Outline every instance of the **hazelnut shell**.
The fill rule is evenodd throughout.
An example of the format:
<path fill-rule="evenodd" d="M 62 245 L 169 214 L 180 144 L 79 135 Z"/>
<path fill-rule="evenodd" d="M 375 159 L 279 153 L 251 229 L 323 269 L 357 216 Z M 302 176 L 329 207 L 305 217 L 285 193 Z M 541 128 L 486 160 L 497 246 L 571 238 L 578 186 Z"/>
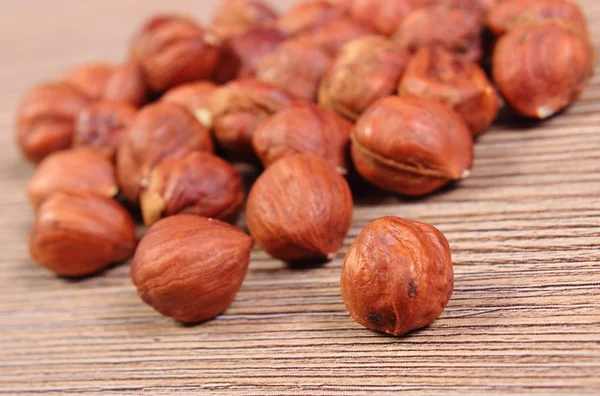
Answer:
<path fill-rule="evenodd" d="M 310 32 L 323 25 L 335 19 L 341 18 L 344 14 L 344 8 L 329 1 L 323 0 L 311 0 L 302 2 L 293 6 L 277 20 L 277 28 L 287 36 L 291 38 L 300 34 Z"/>

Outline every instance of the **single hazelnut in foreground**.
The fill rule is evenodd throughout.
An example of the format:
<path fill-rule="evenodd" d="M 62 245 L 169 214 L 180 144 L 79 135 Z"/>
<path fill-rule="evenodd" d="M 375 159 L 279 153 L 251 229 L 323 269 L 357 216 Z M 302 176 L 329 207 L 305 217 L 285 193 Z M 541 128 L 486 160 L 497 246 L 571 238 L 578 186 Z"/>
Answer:
<path fill-rule="evenodd" d="M 192 113 L 199 122 L 208 129 L 212 128 L 212 121 L 209 108 L 210 97 L 217 88 L 216 84 L 206 81 L 199 81 L 178 86 L 166 92 L 161 99 L 163 101 L 176 104 L 182 106 Z"/>
<path fill-rule="evenodd" d="M 277 18 L 277 12 L 266 2 L 259 0 L 225 0 L 214 15 L 211 28 L 221 39 L 227 39 L 236 35 L 242 34 L 255 27 L 273 27 Z"/>
<path fill-rule="evenodd" d="M 433 226 L 396 217 L 383 217 L 369 224 L 357 237 L 350 247 L 342 269 L 341 284 L 341 294 L 347 309 L 353 318 L 360 324 L 370 329 L 398 336 L 429 325 L 439 317 L 447 305 L 453 292 L 454 282 L 453 266 L 450 247 L 444 235 Z"/>
<path fill-rule="evenodd" d="M 496 90 L 481 67 L 475 63 L 467 61 L 440 47 L 427 47 L 419 50 L 411 59 L 399 86 L 398 93 L 402 96 L 417 96 L 434 100 L 444 104 L 456 111 L 468 125 L 474 136 L 481 134 L 492 124 L 498 114 L 500 106 L 500 99 Z"/>
<path fill-rule="evenodd" d="M 42 161 L 29 181 L 27 187 L 28 196 L 34 208 L 38 208 L 41 203 L 54 192 L 63 191 L 72 191 L 89 192 L 108 197 L 113 197 L 117 194 L 118 189 L 114 174 L 114 168 L 111 162 L 99 153 L 89 148 L 78 148 L 76 149 L 59 151 L 48 156 Z"/>
<path fill-rule="evenodd" d="M 127 130 L 123 137 L 117 153 L 117 178 L 122 191 L 126 198 L 133 203 L 137 203 L 142 190 L 148 186 L 151 170 L 167 158 L 181 158 L 194 151 L 213 152 L 213 143 L 209 131 L 205 128 L 185 109 L 178 105 L 161 101 L 147 106 L 140 110 Z"/>
<path fill-rule="evenodd" d="M 84 95 L 65 83 L 45 83 L 34 88 L 24 97 L 17 112 L 17 134 L 18 142 L 22 152 L 31 162 L 38 163 L 50 153 L 71 147 L 75 125 L 75 119 L 79 112 L 88 105 L 88 100 Z"/>
<path fill-rule="evenodd" d="M 301 40 L 305 41 L 310 46 L 317 47 L 334 58 L 344 46 L 351 41 L 369 34 L 374 34 L 373 30 L 368 27 L 363 25 L 349 17 L 344 17 L 329 21 L 329 22 L 313 30 L 296 37 Z"/>
<path fill-rule="evenodd" d="M 246 220 L 252 236 L 267 253 L 276 258 L 287 262 L 303 260 L 331 260 L 342 246 L 351 224 L 353 209 L 352 195 L 347 182 L 329 163 L 319 157 L 301 154 L 283 158 L 271 165 L 256 181 L 249 194 L 246 211 Z"/>
<path fill-rule="evenodd" d="M 587 84 L 594 71 L 595 57 L 595 50 L 589 39 L 567 24 L 559 20 L 549 20 L 536 24 L 517 27 L 500 38 L 494 50 L 492 64 L 494 81 L 507 102 L 518 114 L 532 118 L 545 119 L 557 113 L 574 102 Z"/>
<path fill-rule="evenodd" d="M 430 193 L 452 181 L 461 180 L 469 175 L 473 161 L 473 141 L 471 133 L 464 122 L 455 112 L 443 105 L 432 100 L 415 97 L 387 97 L 377 102 L 366 111 L 358 121 L 352 133 L 351 155 L 357 171 L 368 181 L 380 188 L 400 194 L 412 196 L 420 196 Z"/>
<path fill-rule="evenodd" d="M 227 162 L 209 153 L 199 152 L 193 152 L 182 158 L 165 160 L 151 171 L 148 187 L 142 192 L 140 199 L 142 214 L 146 225 L 151 225 L 157 222 L 160 218 L 182 213 L 192 214 L 226 221 L 231 223 L 235 222 L 243 207 L 245 193 L 242 179 L 239 173 Z"/>
<path fill-rule="evenodd" d="M 281 158 L 297 154 L 309 154 L 321 157 L 342 174 L 348 174 L 349 165 L 349 138 L 352 124 L 343 118 L 311 103 L 306 103 L 288 106 L 274 115 L 262 124 L 253 135 L 252 143 L 255 153 L 266 168 Z"/>
<path fill-rule="evenodd" d="M 293 37 L 303 33 L 309 32 L 335 19 L 341 18 L 344 14 L 344 8 L 330 1 L 324 0 L 309 0 L 298 3 L 290 8 L 287 12 L 280 16 L 276 25 L 279 30 L 289 37 Z"/>
<path fill-rule="evenodd" d="M 407 15 L 413 10 L 413 6 L 410 0 L 348 0 L 348 6 L 351 17 L 363 24 L 371 28 L 378 33 L 387 36 L 392 36 L 396 31 L 398 27 Z"/>
<path fill-rule="evenodd" d="M 135 225 L 129 213 L 113 199 L 92 193 L 70 192 L 58 192 L 51 195 L 43 202 L 38 211 L 29 243 L 30 252 L 33 259 L 41 265 L 61 276 L 75 277 L 89 275 L 99 271 L 114 263 L 125 261 L 133 254 L 137 242 Z"/>
<path fill-rule="evenodd" d="M 151 227 L 140 242 L 131 265 L 131 278 L 137 289 L 139 297 L 161 314 L 186 323 L 196 323 L 210 319 L 222 313 L 233 301 L 246 275 L 253 243 L 252 238 L 233 226 L 223 222 L 192 215 L 178 215 L 163 219 Z"/>
<path fill-rule="evenodd" d="M 322 80 L 319 90 L 319 104 L 352 120 L 356 120 L 369 106 L 379 99 L 394 94 L 404 71 L 409 58 L 409 53 L 403 49 L 397 49 L 390 40 L 383 36 L 371 35 L 355 40 L 344 46 L 337 58 Z"/>

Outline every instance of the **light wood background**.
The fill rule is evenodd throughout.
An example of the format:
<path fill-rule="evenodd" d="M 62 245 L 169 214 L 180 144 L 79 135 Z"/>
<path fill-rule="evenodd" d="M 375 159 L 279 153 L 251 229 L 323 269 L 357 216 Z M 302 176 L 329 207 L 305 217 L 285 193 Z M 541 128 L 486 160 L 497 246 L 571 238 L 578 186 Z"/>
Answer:
<path fill-rule="evenodd" d="M 420 394 L 600 394 L 600 77 L 596 77 L 578 104 L 559 117 L 538 125 L 501 123 L 477 142 L 474 174 L 458 188 L 418 201 L 404 201 L 395 197 L 360 198 L 346 246 L 368 222 L 383 215 L 396 215 L 432 223 L 445 233 L 452 244 L 456 276 L 455 293 L 445 313 L 433 326 L 397 339 L 368 331 L 354 322 L 343 308 L 338 285 L 343 255 L 321 268 L 291 269 L 256 250 L 247 279 L 231 308 L 214 321 L 188 328 L 161 317 L 138 299 L 128 276 L 128 265 L 117 266 L 94 278 L 74 282 L 56 278 L 30 261 L 25 242 L 33 218 L 23 190 L 32 168 L 21 159 L 14 144 L 13 119 L 18 100 L 34 83 L 55 77 L 74 64 L 100 59 L 116 62 L 124 56 L 127 39 L 138 23 L 154 11 L 176 10 L 190 12 L 206 20 L 217 0 L 93 0 L 2 0 L 0 7 L 0 296 L 0 394 L 64 394 L 71 393 L 136 394 L 140 393 L 358 395 L 400 392 Z M 596 43 L 600 42 L 600 1 L 580 0 L 589 17 Z M 277 1 L 282 8 L 292 1 Z"/>

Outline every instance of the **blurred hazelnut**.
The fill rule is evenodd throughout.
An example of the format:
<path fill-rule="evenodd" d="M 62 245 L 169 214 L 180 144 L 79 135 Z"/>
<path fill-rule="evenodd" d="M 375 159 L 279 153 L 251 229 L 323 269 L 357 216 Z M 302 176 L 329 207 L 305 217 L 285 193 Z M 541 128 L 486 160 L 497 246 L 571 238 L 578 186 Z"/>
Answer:
<path fill-rule="evenodd" d="M 409 0 L 396 0 L 392 1 L 386 0 L 348 0 L 349 4 L 349 11 L 351 16 L 359 22 L 373 29 L 377 33 L 387 36 L 392 36 L 396 31 L 398 27 L 404 19 L 414 8 Z"/>
<path fill-rule="evenodd" d="M 404 96 L 418 96 L 434 100 L 444 104 L 455 110 L 464 120 L 475 137 L 485 131 L 497 117 L 500 105 L 500 99 L 493 85 L 479 65 L 462 59 L 450 52 L 440 47 L 425 47 L 418 51 L 411 59 L 399 87 L 399 95 Z"/>
<path fill-rule="evenodd" d="M 454 8 L 460 8 L 474 12 L 476 12 L 479 16 L 483 16 L 494 6 L 501 1 L 506 1 L 504 0 L 409 0 L 414 8 L 425 8 L 429 7 L 442 6 Z"/>
<path fill-rule="evenodd" d="M 179 105 L 165 102 L 159 102 L 142 108 L 136 116 L 123 137 L 117 153 L 117 179 L 124 195 L 133 203 L 137 203 L 141 192 L 149 183 L 150 171 L 167 158 L 181 158 L 194 151 L 200 151 L 213 152 L 213 143 L 209 131 L 200 124 L 189 112 Z"/>
<path fill-rule="evenodd" d="M 108 81 L 105 89 L 103 99 L 111 101 L 126 103 L 136 107 L 140 107 L 146 102 L 147 96 L 147 88 L 140 65 L 135 61 L 128 61 L 128 62 L 116 68 L 114 72 Z"/>
<path fill-rule="evenodd" d="M 290 8 L 287 12 L 280 16 L 277 22 L 277 28 L 287 36 L 291 38 L 300 34 L 309 32 L 335 19 L 341 18 L 344 14 L 344 9 L 330 1 L 322 0 L 309 0 L 298 3 Z"/>
<path fill-rule="evenodd" d="M 387 97 L 377 102 L 366 111 L 358 121 L 351 135 L 352 142 L 351 153 L 357 171 L 367 180 L 380 188 L 404 195 L 417 196 L 428 194 L 454 180 L 459 180 L 468 176 L 472 167 L 473 157 L 473 141 L 471 133 L 464 122 L 456 113 L 445 106 L 431 100 L 414 97 Z"/>
<path fill-rule="evenodd" d="M 595 49 L 587 37 L 580 35 L 578 30 L 559 20 L 547 20 L 534 25 L 518 26 L 500 38 L 493 53 L 493 73 L 494 81 L 510 106 L 519 114 L 527 117 L 545 119 L 557 113 L 575 101 L 588 82 L 594 71 Z"/>
<path fill-rule="evenodd" d="M 450 247 L 444 235 L 433 226 L 396 217 L 383 217 L 369 224 L 357 237 L 350 247 L 343 266 L 341 281 L 341 294 L 349 313 L 360 324 L 370 329 L 398 336 L 429 325 L 439 317 L 447 305 L 453 292 L 454 282 L 453 266 Z"/>
<path fill-rule="evenodd" d="M 298 36 L 298 39 L 305 41 L 307 45 L 319 48 L 331 56 L 335 57 L 342 48 L 349 42 L 374 32 L 371 29 L 348 17 L 344 17 L 333 20 L 309 32 Z"/>
<path fill-rule="evenodd" d="M 141 195 L 140 200 L 143 217 L 146 225 L 152 225 L 162 217 L 183 213 L 193 214 L 205 217 L 214 218 L 229 222 L 235 222 L 243 207 L 245 193 L 242 179 L 239 173 L 227 162 L 211 154 L 202 152 L 193 152 L 182 158 L 165 160 L 151 172 L 148 188 Z"/>
<path fill-rule="evenodd" d="M 99 271 L 114 263 L 125 261 L 133 254 L 137 242 L 134 222 L 128 212 L 115 201 L 110 198 L 92 193 L 70 192 L 58 192 L 49 196 L 40 206 L 29 241 L 30 252 L 33 259 L 41 265 L 61 276 L 75 277 L 89 275 Z"/>
<path fill-rule="evenodd" d="M 253 243 L 252 238 L 229 224 L 219 221 L 191 215 L 178 215 L 164 219 L 153 225 L 140 242 L 131 265 L 131 278 L 137 288 L 139 297 L 161 314 L 186 323 L 196 323 L 210 319 L 220 314 L 232 303 L 246 275 Z"/>
<path fill-rule="evenodd" d="M 64 78 L 65 82 L 91 100 L 98 100 L 103 99 L 107 85 L 112 76 L 115 71 L 114 67 L 110 65 L 102 63 L 93 63 L 77 67 L 67 72 Z"/>
<path fill-rule="evenodd" d="M 192 113 L 199 122 L 208 129 L 212 128 L 212 121 L 209 109 L 208 110 L 211 95 L 217 88 L 216 84 L 206 81 L 200 81 L 186 84 L 173 88 L 165 93 L 161 100 L 182 106 Z"/>
<path fill-rule="evenodd" d="M 257 27 L 272 27 L 277 19 L 277 12 L 266 2 L 258 0 L 224 0 L 221 7 L 217 11 L 212 22 L 212 29 L 220 38 L 224 40 L 236 35 L 242 34 L 251 29 Z"/>
<path fill-rule="evenodd" d="M 280 111 L 267 120 L 255 131 L 252 141 L 255 152 L 266 168 L 281 158 L 297 154 L 309 154 L 321 157 L 343 174 L 347 174 L 349 167 L 349 137 L 352 124 L 341 117 L 311 103 L 291 105 Z"/>
<path fill-rule="evenodd" d="M 343 243 L 352 221 L 353 204 L 351 191 L 345 179 L 328 163 L 319 157 L 299 154 L 283 158 L 271 165 L 257 180 L 250 192 L 247 204 L 247 222 L 251 235 L 264 250 L 275 258 L 285 261 L 333 259 Z"/>
<path fill-rule="evenodd" d="M 319 104 L 352 120 L 356 120 L 369 106 L 382 97 L 392 95 L 396 92 L 399 81 L 404 72 L 409 56 L 406 50 L 395 48 L 392 42 L 383 36 L 371 35 L 350 42 L 344 47 L 329 70 L 325 75 L 319 89 Z"/>

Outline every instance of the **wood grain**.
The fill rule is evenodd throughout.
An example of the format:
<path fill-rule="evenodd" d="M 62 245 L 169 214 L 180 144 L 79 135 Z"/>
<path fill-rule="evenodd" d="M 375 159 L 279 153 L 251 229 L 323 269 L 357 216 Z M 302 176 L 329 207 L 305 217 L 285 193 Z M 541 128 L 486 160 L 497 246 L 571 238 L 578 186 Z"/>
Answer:
<path fill-rule="evenodd" d="M 0 330 L 0 394 L 169 394 L 173 393 L 216 394 L 364 395 L 400 392 L 411 394 L 600 394 L 600 78 L 596 77 L 579 102 L 566 113 L 543 124 L 513 124 L 501 121 L 477 142 L 474 175 L 459 186 L 421 200 L 405 200 L 379 194 L 373 197 L 362 188 L 358 195 L 353 227 L 338 258 L 321 268 L 289 268 L 255 250 L 248 277 L 230 310 L 215 320 L 188 328 L 161 317 L 138 299 L 129 278 L 127 265 L 117 266 L 96 277 L 78 281 L 59 280 L 29 261 L 25 240 L 33 219 L 23 189 L 33 169 L 23 161 L 14 144 L 13 120 L 15 107 L 23 93 L 37 81 L 54 78 L 73 64 L 98 59 L 118 61 L 125 52 L 127 38 L 138 23 L 153 11 L 169 9 L 188 11 L 206 20 L 216 0 L 124 1 L 22 0 L 2 2 L 0 17 L 0 49 L 2 56 L 0 106 Z M 339 277 L 344 251 L 357 233 L 371 220 L 384 215 L 396 215 L 432 223 L 445 233 L 453 248 L 456 276 L 456 290 L 447 311 L 431 326 L 401 338 L 388 337 L 360 328 L 345 311 L 339 292 Z M 600 1 L 582 0 L 597 44 L 600 38 Z M 277 1 L 284 8 L 291 1 Z"/>

